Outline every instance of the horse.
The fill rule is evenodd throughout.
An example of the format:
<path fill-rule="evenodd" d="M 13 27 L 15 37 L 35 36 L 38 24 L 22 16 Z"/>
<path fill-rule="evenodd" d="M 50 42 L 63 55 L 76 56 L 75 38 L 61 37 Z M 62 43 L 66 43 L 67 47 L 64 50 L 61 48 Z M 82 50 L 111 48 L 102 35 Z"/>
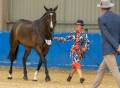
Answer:
<path fill-rule="evenodd" d="M 47 61 L 45 57 L 47 54 L 49 50 L 49 48 L 52 42 L 52 34 L 54 33 L 54 29 L 56 25 L 56 11 L 58 7 L 57 5 L 55 8 L 50 8 L 48 9 L 45 5 L 44 8 L 46 11 L 44 15 L 40 18 L 36 20 L 32 21 L 24 19 L 21 19 L 16 22 L 13 26 L 10 33 L 10 50 L 9 54 L 10 62 L 10 66 L 8 79 L 10 80 L 13 79 L 12 75 L 13 63 L 16 59 L 17 54 L 19 49 L 19 45 L 22 44 L 25 48 L 25 52 L 23 58 L 23 74 L 24 74 L 23 78 L 24 80 L 28 80 L 27 70 L 26 65 L 27 58 L 29 55 L 32 47 L 33 48 L 36 50 L 40 57 L 39 61 L 38 66 L 34 75 L 33 81 L 37 81 L 37 76 L 40 69 L 42 65 L 43 64 L 44 64 L 46 77 L 45 76 L 45 81 L 49 81 L 51 80 L 49 74 L 47 66 Z"/>

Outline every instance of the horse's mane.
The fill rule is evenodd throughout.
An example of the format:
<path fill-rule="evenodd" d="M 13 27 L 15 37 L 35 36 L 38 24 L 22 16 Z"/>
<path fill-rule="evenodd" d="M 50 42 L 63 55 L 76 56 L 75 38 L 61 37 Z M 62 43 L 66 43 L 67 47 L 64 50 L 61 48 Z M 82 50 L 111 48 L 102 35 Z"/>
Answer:
<path fill-rule="evenodd" d="M 40 18 L 34 21 L 33 20 L 33 24 L 34 30 L 35 28 L 37 32 L 42 32 L 40 31 L 44 29 L 40 28 L 43 26 L 45 21 L 47 21 L 45 19 L 47 15 L 47 11 L 45 14 L 44 12 L 44 15 Z"/>
<path fill-rule="evenodd" d="M 37 31 L 41 32 L 42 31 L 47 31 L 44 29 L 43 28 L 49 25 L 47 24 L 46 23 L 48 16 L 48 12 L 45 12 L 47 13 L 43 13 L 45 14 L 40 18 L 34 21 L 33 22 L 33 26 L 36 30 Z"/>
<path fill-rule="evenodd" d="M 43 21 L 47 14 L 47 11 L 42 17 L 34 21 L 35 24 L 37 24 Z"/>

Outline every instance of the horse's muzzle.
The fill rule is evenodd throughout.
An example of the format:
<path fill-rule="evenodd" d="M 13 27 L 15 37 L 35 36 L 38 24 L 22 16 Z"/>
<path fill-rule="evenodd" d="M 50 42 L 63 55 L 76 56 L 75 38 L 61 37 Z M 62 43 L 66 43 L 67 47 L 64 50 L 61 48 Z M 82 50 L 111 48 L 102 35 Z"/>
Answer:
<path fill-rule="evenodd" d="M 52 44 L 52 40 L 45 40 L 45 41 L 47 45 L 51 45 Z"/>

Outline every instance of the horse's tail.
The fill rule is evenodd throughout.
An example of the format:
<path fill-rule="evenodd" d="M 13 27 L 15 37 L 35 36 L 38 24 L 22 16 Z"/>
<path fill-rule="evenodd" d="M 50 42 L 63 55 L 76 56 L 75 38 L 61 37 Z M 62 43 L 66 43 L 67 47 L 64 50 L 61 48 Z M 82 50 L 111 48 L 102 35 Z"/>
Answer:
<path fill-rule="evenodd" d="M 15 23 L 12 28 L 11 30 L 10 37 L 10 48 L 9 57 L 10 61 L 14 61 L 16 59 L 19 47 L 19 43 L 16 36 L 16 29 L 18 25 L 19 24 Z"/>
<path fill-rule="evenodd" d="M 12 61 L 16 60 L 17 54 L 19 50 L 19 46 L 17 46 L 16 49 L 10 49 L 9 56 L 10 61 Z"/>

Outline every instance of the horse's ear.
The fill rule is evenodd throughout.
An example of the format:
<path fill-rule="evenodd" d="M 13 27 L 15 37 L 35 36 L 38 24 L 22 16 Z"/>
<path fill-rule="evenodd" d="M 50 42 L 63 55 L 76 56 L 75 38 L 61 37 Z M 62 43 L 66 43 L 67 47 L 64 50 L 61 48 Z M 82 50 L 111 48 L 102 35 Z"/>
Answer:
<path fill-rule="evenodd" d="M 58 4 L 54 9 L 55 12 L 58 8 Z"/>
<path fill-rule="evenodd" d="M 48 9 L 45 5 L 44 8 L 47 12 L 48 10 Z"/>

